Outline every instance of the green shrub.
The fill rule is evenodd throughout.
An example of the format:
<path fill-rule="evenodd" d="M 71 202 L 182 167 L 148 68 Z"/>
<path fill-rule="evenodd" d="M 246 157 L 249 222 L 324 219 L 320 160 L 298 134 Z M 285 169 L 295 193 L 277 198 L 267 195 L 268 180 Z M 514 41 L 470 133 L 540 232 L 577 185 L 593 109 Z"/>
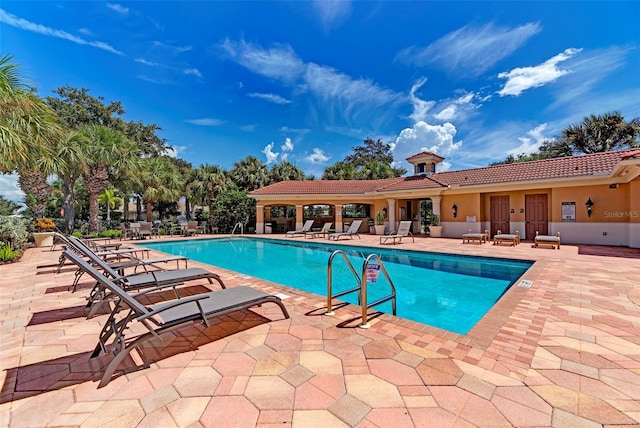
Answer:
<path fill-rule="evenodd" d="M 28 226 L 29 222 L 27 220 L 16 217 L 6 216 L 0 216 L 0 241 L 10 244 L 14 248 L 22 248 L 27 242 L 29 238 Z"/>
<path fill-rule="evenodd" d="M 111 229 L 103 231 L 100 234 L 101 237 L 110 238 L 118 238 L 120 237 L 122 233 L 121 230 L 118 230 Z"/>
<path fill-rule="evenodd" d="M 80 239 L 84 236 L 83 235 L 81 231 L 75 231 L 72 233 L 72 237 L 73 236 Z"/>
<path fill-rule="evenodd" d="M 10 262 L 19 257 L 21 252 L 13 250 L 10 243 L 6 243 L 0 242 L 0 262 Z"/>

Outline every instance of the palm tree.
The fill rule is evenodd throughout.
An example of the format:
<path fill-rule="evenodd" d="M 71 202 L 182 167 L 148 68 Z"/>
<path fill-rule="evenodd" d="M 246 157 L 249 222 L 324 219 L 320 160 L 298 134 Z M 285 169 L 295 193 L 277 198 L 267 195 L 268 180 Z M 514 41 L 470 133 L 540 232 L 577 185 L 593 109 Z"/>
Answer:
<path fill-rule="evenodd" d="M 87 148 L 88 168 L 84 176 L 86 189 L 89 195 L 89 226 L 91 231 L 99 230 L 98 211 L 98 199 L 100 192 L 106 189 L 109 183 L 109 174 L 123 168 L 130 171 L 133 166 L 138 164 L 139 159 L 137 146 L 122 133 L 111 128 L 101 125 L 94 125 L 84 128 L 80 131 L 90 143 Z"/>
<path fill-rule="evenodd" d="M 305 176 L 304 172 L 298 167 L 289 161 L 284 160 L 277 164 L 273 165 L 270 172 L 271 180 L 273 183 L 282 181 L 291 180 L 304 180 Z"/>
<path fill-rule="evenodd" d="M 176 166 L 171 161 L 167 156 L 161 157 L 154 157 L 142 159 L 140 168 L 139 181 L 139 193 L 143 195 L 146 202 L 147 209 L 146 216 L 147 221 L 152 221 L 152 203 L 159 201 L 176 201 L 181 195 L 184 184 Z"/>
<path fill-rule="evenodd" d="M 627 146 L 633 148 L 640 147 L 640 144 L 637 139 L 640 134 L 640 124 L 638 118 L 634 118 L 631 122 L 626 122 L 623 116 L 618 112 L 613 112 L 600 115 L 592 115 L 585 117 L 581 123 L 571 125 L 562 131 L 561 139 L 576 151 L 588 154 L 615 150 Z"/>
<path fill-rule="evenodd" d="M 52 154 L 53 142 L 60 137 L 60 128 L 57 123 L 55 116 L 45 103 L 26 87 L 21 81 L 17 71 L 17 65 L 13 63 L 11 56 L 2 56 L 0 60 L 0 142 L 3 149 L 3 154 L 0 158 L 0 172 L 12 172 L 17 171 L 19 175 L 19 185 L 26 195 L 33 195 L 26 200 L 33 201 L 30 207 L 36 216 L 42 217 L 49 188 L 46 179 L 48 174 L 53 170 L 56 164 L 64 163 L 64 159 L 56 159 Z"/>
<path fill-rule="evenodd" d="M 202 196 L 201 202 L 209 208 L 210 221 L 214 216 L 214 203 L 216 196 L 220 193 L 231 189 L 234 187 L 232 183 L 228 178 L 224 169 L 216 165 L 204 164 L 194 170 L 194 174 L 190 189 L 193 194 Z"/>
<path fill-rule="evenodd" d="M 254 156 L 249 155 L 244 159 L 235 163 L 233 168 L 229 173 L 229 177 L 239 189 L 244 190 L 248 192 L 262 187 L 269 184 L 270 179 L 269 172 L 265 164 Z"/>
<path fill-rule="evenodd" d="M 66 161 L 58 166 L 55 171 L 57 175 L 62 181 L 62 189 L 64 197 L 63 206 L 63 216 L 68 233 L 73 232 L 76 212 L 76 183 L 88 170 L 87 149 L 88 141 L 84 135 L 76 131 L 67 131 L 57 143 L 55 147 L 55 157 Z"/>
<path fill-rule="evenodd" d="M 111 189 L 105 189 L 98 198 L 98 203 L 106 204 L 107 212 L 107 217 L 106 219 L 108 223 L 111 219 L 110 214 L 111 209 L 117 207 L 115 206 L 123 202 L 123 198 L 116 195 L 115 190 Z"/>

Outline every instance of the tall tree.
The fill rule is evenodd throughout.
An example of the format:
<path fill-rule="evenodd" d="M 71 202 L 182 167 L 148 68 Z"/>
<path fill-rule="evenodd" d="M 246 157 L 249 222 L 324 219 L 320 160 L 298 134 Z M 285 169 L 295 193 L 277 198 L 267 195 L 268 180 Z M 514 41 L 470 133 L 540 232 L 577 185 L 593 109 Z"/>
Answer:
<path fill-rule="evenodd" d="M 89 143 L 86 151 L 88 168 L 84 176 L 85 184 L 89 197 L 89 225 L 90 231 L 99 231 L 98 210 L 98 199 L 100 192 L 106 189 L 109 183 L 109 173 L 114 173 L 120 169 L 131 170 L 139 164 L 138 150 L 136 145 L 122 133 L 111 128 L 101 125 L 93 125 L 86 127 L 82 127 L 81 132 Z"/>
<path fill-rule="evenodd" d="M 290 180 L 303 180 L 308 179 L 305 175 L 303 171 L 299 167 L 288 161 L 284 160 L 279 163 L 275 164 L 271 167 L 270 174 L 270 182 L 274 183 L 276 182 Z"/>
<path fill-rule="evenodd" d="M 17 172 L 19 176 L 19 185 L 26 195 L 30 197 L 26 199 L 35 215 L 41 217 L 49 190 L 46 179 L 56 163 L 64 162 L 64 159 L 55 159 L 53 155 L 53 142 L 60 137 L 61 130 L 51 109 L 23 83 L 18 73 L 17 64 L 13 63 L 11 56 L 2 56 L 0 60 L 0 144 L 2 151 L 0 158 L 0 172 L 5 173 Z"/>
<path fill-rule="evenodd" d="M 214 218 L 215 212 L 214 201 L 218 194 L 225 191 L 233 189 L 235 187 L 229 179 L 225 170 L 216 165 L 204 164 L 195 169 L 191 185 L 192 193 L 202 196 L 201 203 L 209 208 L 210 222 Z"/>
<path fill-rule="evenodd" d="M 181 179 L 180 173 L 172 161 L 166 156 L 145 158 L 141 161 L 140 174 L 139 178 L 140 180 L 139 193 L 143 195 L 146 203 L 146 221 L 152 221 L 152 208 L 154 202 L 163 201 L 176 201 L 181 195 L 184 184 Z"/>
<path fill-rule="evenodd" d="M 114 189 L 106 189 L 98 196 L 98 203 L 104 204 L 106 206 L 107 214 L 107 221 L 111 220 L 110 212 L 111 214 L 111 209 L 115 209 L 117 206 L 123 202 L 123 198 L 117 196 Z"/>
<path fill-rule="evenodd" d="M 261 161 L 254 156 L 248 155 L 247 157 L 235 163 L 234 166 L 228 175 L 230 180 L 234 182 L 238 189 L 248 191 L 248 192 L 262 187 L 269 184 L 270 178 L 267 166 Z"/>
<path fill-rule="evenodd" d="M 574 152 L 579 152 L 587 154 L 616 150 L 627 147 L 635 148 L 640 147 L 640 143 L 637 138 L 640 133 L 640 118 L 634 118 L 631 122 L 626 122 L 623 116 L 616 111 L 599 115 L 592 115 L 585 117 L 581 123 L 571 125 L 562 131 L 561 137 L 563 141 L 571 147 Z"/>
<path fill-rule="evenodd" d="M 393 155 L 391 151 L 391 145 L 382 141 L 381 139 L 375 140 L 367 138 L 363 141 L 363 145 L 352 148 L 353 153 L 345 157 L 344 161 L 335 164 L 326 168 L 324 173 L 322 179 L 338 180 L 351 179 L 378 179 L 394 177 L 399 177 L 408 171 L 402 168 L 393 167 Z"/>
<path fill-rule="evenodd" d="M 56 174 L 62 181 L 62 189 L 64 197 L 63 208 L 63 217 L 68 233 L 72 233 L 74 229 L 76 212 L 76 195 L 77 189 L 76 185 L 83 175 L 87 173 L 89 166 L 88 167 L 87 151 L 88 141 L 85 135 L 77 131 L 71 130 L 67 130 L 63 135 L 63 137 L 56 142 L 55 151 L 55 158 L 65 160 L 65 162 L 58 164 L 55 170 Z"/>

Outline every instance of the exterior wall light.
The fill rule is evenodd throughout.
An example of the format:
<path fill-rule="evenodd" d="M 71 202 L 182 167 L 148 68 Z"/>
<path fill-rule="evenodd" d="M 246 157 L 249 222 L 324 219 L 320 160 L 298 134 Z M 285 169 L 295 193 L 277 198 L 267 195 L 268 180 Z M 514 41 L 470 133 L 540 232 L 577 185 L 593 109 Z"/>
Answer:
<path fill-rule="evenodd" d="M 594 202 L 589 198 L 585 204 L 587 210 L 588 216 L 589 217 L 591 217 L 592 211 L 592 207 L 594 206 Z"/>
<path fill-rule="evenodd" d="M 456 204 L 454 203 L 452 207 L 453 215 L 454 218 L 458 217 L 457 216 L 457 212 L 458 208 Z"/>

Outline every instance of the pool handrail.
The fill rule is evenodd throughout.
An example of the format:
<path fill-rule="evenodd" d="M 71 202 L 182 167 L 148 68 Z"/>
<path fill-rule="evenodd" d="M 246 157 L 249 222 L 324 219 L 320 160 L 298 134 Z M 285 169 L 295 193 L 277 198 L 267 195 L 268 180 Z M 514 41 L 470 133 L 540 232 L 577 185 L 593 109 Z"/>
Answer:
<path fill-rule="evenodd" d="M 395 317 L 396 313 L 396 289 L 379 255 L 375 254 L 370 254 L 363 263 L 362 270 L 361 289 L 362 301 L 365 304 L 361 304 L 362 312 L 362 322 L 360 327 L 365 329 L 370 327 L 367 317 L 368 317 L 368 309 L 375 306 L 390 300 L 392 301 L 392 313 Z M 385 297 L 383 297 L 369 304 L 367 302 L 367 277 L 366 273 L 371 259 L 375 259 L 385 277 L 386 277 L 391 289 L 391 294 Z"/>
<path fill-rule="evenodd" d="M 327 310 L 326 315 L 334 315 L 332 308 L 332 300 L 334 299 L 353 292 L 360 291 L 361 285 L 361 279 L 357 272 L 351 263 L 346 254 L 343 250 L 335 250 L 331 255 L 329 259 L 327 272 L 328 276 L 327 283 Z M 337 293 L 333 296 L 332 291 L 332 266 L 333 260 L 337 255 L 341 255 L 345 261 L 348 267 L 356 279 L 358 285 L 354 288 Z M 361 296 L 358 292 L 358 303 L 361 304 Z"/>
<path fill-rule="evenodd" d="M 392 313 L 395 317 L 397 313 L 396 308 L 396 289 L 379 255 L 375 254 L 371 254 L 365 258 L 362 267 L 362 276 L 358 274 L 343 250 L 335 250 L 331 255 L 328 262 L 327 297 L 327 311 L 324 315 L 334 315 L 332 308 L 332 299 L 354 292 L 358 292 L 358 303 L 362 309 L 362 323 L 358 326 L 365 329 L 370 327 L 368 320 L 368 309 L 372 307 L 390 300 L 392 301 Z M 376 261 L 387 280 L 391 289 L 391 294 L 381 298 L 367 305 L 367 270 L 371 259 Z M 357 287 L 334 294 L 332 292 L 332 268 L 333 260 L 337 255 L 341 255 L 344 259 L 358 283 Z"/>

